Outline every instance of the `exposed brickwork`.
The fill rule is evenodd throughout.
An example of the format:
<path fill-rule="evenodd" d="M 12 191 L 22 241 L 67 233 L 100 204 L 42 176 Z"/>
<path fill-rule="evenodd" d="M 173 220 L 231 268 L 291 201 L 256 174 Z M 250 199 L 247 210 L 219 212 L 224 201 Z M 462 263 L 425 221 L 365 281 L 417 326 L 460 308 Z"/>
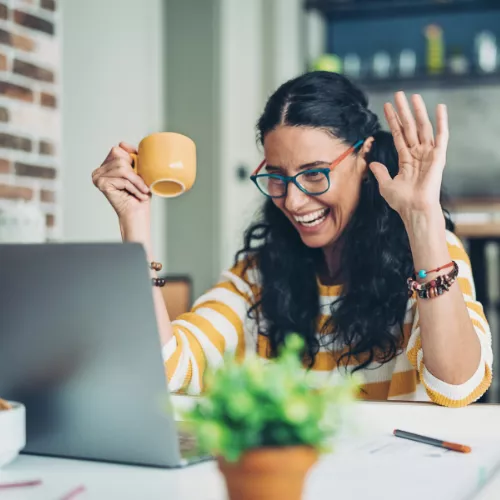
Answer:
<path fill-rule="evenodd" d="M 40 95 L 40 102 L 42 106 L 47 107 L 56 108 L 57 106 L 57 99 L 55 95 L 43 92 Z"/>
<path fill-rule="evenodd" d="M 0 133 L 0 148 L 12 149 L 27 152 L 32 152 L 32 142 L 30 139 L 23 137 L 6 133 Z"/>
<path fill-rule="evenodd" d="M 45 82 L 54 83 L 54 73 L 51 71 L 33 64 L 15 58 L 13 66 L 13 72 L 33 79 L 38 80 Z"/>
<path fill-rule="evenodd" d="M 46 203 L 55 203 L 56 201 L 56 194 L 54 191 L 46 190 L 41 190 L 40 195 L 40 201 Z"/>
<path fill-rule="evenodd" d="M 35 50 L 36 46 L 35 41 L 31 38 L 21 35 L 11 35 L 11 45 L 16 48 L 20 49 L 27 52 L 31 52 Z"/>
<path fill-rule="evenodd" d="M 20 49 L 26 52 L 31 52 L 35 50 L 36 46 L 34 39 L 27 36 L 12 33 L 4 29 L 0 29 L 0 44 L 9 46 Z"/>
<path fill-rule="evenodd" d="M 18 24 L 31 29 L 43 32 L 47 34 L 54 35 L 55 29 L 53 23 L 42 18 L 28 13 L 20 10 L 14 10 L 14 21 Z"/>
<path fill-rule="evenodd" d="M 34 94 L 32 90 L 26 87 L 19 85 L 6 81 L 0 81 L 0 95 L 2 95 L 16 99 L 28 102 L 33 102 L 34 98 Z"/>
<path fill-rule="evenodd" d="M 47 10 L 54 11 L 56 10 L 56 4 L 55 0 L 41 0 L 41 2 L 40 4 L 42 8 Z"/>
<path fill-rule="evenodd" d="M 46 214 L 46 226 L 49 228 L 51 228 L 55 226 L 55 222 L 56 220 L 54 214 Z"/>
<path fill-rule="evenodd" d="M 32 199 L 34 195 L 33 189 L 22 187 L 3 184 L 0 184 L 0 198 L 14 200 L 18 199 L 22 199 L 27 201 Z"/>
<path fill-rule="evenodd" d="M 57 172 L 54 168 L 37 165 L 16 162 L 14 166 L 15 172 L 18 176 L 26 176 L 34 178 L 49 179 L 56 179 Z"/>
<path fill-rule="evenodd" d="M 48 141 L 42 140 L 39 144 L 39 153 L 43 155 L 54 155 L 55 153 L 55 148 L 54 144 Z"/>
<path fill-rule="evenodd" d="M 60 51 L 58 2 L 54 0 L 0 0 L 0 66 L 0 123 L 2 127 L 0 134 L 0 216 L 3 209 L 15 208 L 23 201 L 39 207 L 45 219 L 48 240 L 57 240 L 61 232 L 60 223 L 60 184 L 59 179 L 60 159 L 59 155 L 61 138 L 59 101 L 60 95 Z"/>
<path fill-rule="evenodd" d="M 11 164 L 8 160 L 4 159 L 0 159 L 0 174 L 3 174 L 10 173 L 11 169 Z"/>

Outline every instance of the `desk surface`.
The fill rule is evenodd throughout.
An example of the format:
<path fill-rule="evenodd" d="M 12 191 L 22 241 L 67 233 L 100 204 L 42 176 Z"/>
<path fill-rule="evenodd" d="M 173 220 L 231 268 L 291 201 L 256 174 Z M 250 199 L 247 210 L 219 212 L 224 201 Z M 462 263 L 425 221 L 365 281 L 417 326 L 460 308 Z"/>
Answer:
<path fill-rule="evenodd" d="M 31 488 L 3 491 L 1 495 L 2 500 L 41 500 L 62 498 L 64 494 L 80 485 L 84 485 L 87 490 L 76 499 L 98 499 L 119 498 L 123 500 L 174 498 L 178 500 L 226 500 L 224 483 L 214 461 L 176 470 L 164 470 L 81 461 L 27 456 L 22 456 L 0 472 L 0 482 L 21 481 L 31 479 L 43 479 L 43 485 Z M 365 433 L 393 430 L 397 427 L 438 436 L 455 436 L 457 440 L 483 438 L 500 439 L 500 429 L 498 425 L 500 414 L 500 405 L 475 405 L 464 409 L 452 410 L 428 404 L 391 403 L 359 403 L 356 408 L 356 419 Z M 306 489 L 305 500 L 330 497 L 335 488 L 335 467 L 320 466 L 312 473 Z M 500 488 L 500 476 L 498 472 L 473 499 L 478 500 L 498 500 Z M 367 484 L 361 497 L 357 494 L 347 497 L 354 500 L 361 498 L 365 500 L 392 500 L 390 492 L 390 471 L 388 487 L 384 492 L 370 490 Z M 431 498 L 435 487 L 429 482 L 429 494 L 427 498 Z"/>

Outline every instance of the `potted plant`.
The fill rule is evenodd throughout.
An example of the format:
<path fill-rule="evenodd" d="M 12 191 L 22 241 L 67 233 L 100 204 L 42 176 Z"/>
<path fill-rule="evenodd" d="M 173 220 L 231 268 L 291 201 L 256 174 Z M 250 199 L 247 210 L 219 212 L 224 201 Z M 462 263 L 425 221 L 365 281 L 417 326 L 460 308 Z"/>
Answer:
<path fill-rule="evenodd" d="M 318 459 L 320 453 L 330 450 L 331 441 L 340 428 L 342 409 L 354 397 L 357 386 L 355 378 L 342 378 L 337 385 L 320 387 L 312 383 L 312 378 L 306 375 L 302 363 L 303 341 L 297 334 L 288 336 L 280 355 L 274 361 L 265 361 L 256 355 L 239 362 L 229 358 L 219 369 L 206 373 L 204 396 L 185 414 L 201 451 L 217 457 L 218 465 L 225 479 L 230 500 L 269 500 L 274 499 L 300 500 L 306 475 Z"/>

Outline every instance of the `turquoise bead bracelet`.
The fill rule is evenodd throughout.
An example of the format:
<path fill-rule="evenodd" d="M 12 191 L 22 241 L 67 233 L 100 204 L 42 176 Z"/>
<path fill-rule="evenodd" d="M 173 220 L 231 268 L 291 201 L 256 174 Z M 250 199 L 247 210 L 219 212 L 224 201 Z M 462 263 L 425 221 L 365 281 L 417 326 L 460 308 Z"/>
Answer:
<path fill-rule="evenodd" d="M 420 279 L 425 279 L 429 273 L 441 271 L 440 270 L 453 266 L 453 261 L 452 261 L 447 264 L 428 271 L 427 271 L 423 269 L 419 270 L 417 274 Z"/>

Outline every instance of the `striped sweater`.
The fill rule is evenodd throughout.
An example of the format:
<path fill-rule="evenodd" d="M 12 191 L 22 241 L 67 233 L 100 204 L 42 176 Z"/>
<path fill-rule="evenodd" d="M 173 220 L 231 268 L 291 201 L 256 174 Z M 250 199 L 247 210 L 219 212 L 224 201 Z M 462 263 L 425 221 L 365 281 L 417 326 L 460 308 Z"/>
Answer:
<path fill-rule="evenodd" d="M 259 295 L 260 285 L 259 272 L 254 268 L 246 269 L 245 262 L 241 261 L 233 268 L 223 273 L 218 284 L 198 299 L 189 312 L 181 315 L 173 323 L 173 338 L 163 347 L 163 352 L 170 390 L 178 393 L 199 394 L 203 391 L 202 380 L 206 367 L 215 367 L 223 363 L 223 356 L 230 354 L 244 360 L 246 354 L 256 352 L 265 359 L 268 354 L 268 341 L 266 337 L 258 334 L 256 322 L 248 318 L 247 310 Z M 404 342 L 402 352 L 389 362 L 383 364 L 376 362 L 359 371 L 363 384 L 360 397 L 373 400 L 407 400 L 432 401 L 438 404 L 451 407 L 464 406 L 478 399 L 489 387 L 492 377 L 492 363 L 491 332 L 480 303 L 475 300 L 475 292 L 469 259 L 459 239 L 453 233 L 447 232 L 447 239 L 450 256 L 457 262 L 459 269 L 458 284 L 462 292 L 473 324 L 481 344 L 481 361 L 475 374 L 463 384 L 452 385 L 436 378 L 426 368 L 421 343 L 417 300 L 413 297 L 408 300 L 403 329 Z M 333 380 L 346 371 L 336 364 L 344 346 L 331 344 L 327 347 L 321 347 L 310 374 L 321 381 L 326 378 Z M 318 320 L 318 333 L 330 313 L 331 304 L 340 296 L 341 286 L 324 286 L 319 282 L 321 316 Z"/>

